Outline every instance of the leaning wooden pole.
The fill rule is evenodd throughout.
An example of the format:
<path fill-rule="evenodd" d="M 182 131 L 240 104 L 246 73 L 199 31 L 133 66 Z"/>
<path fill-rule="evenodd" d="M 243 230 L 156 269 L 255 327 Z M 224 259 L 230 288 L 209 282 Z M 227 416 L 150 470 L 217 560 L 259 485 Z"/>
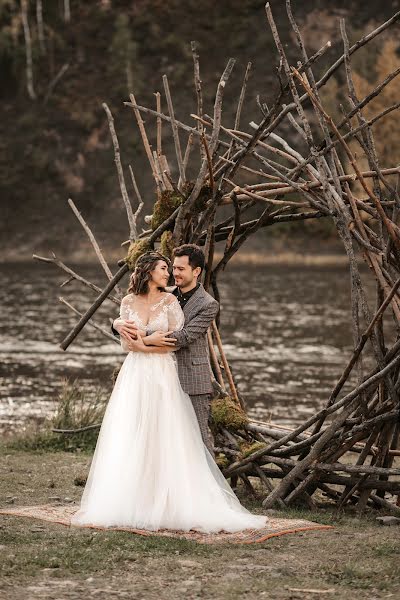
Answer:
<path fill-rule="evenodd" d="M 129 266 L 125 263 L 116 273 L 92 305 L 81 318 L 64 340 L 60 343 L 60 348 L 65 351 L 78 335 L 104 301 L 122 278 L 129 270 Z"/>

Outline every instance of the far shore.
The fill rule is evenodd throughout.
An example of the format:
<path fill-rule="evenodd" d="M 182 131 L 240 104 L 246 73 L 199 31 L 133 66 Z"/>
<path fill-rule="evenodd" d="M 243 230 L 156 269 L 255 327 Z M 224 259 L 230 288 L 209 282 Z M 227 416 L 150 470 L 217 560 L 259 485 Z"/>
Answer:
<path fill-rule="evenodd" d="M 287 250 L 277 251 L 269 249 L 255 251 L 239 252 L 230 260 L 229 264 L 236 265 L 243 265 L 266 266 L 270 265 L 301 266 L 316 266 L 321 267 L 328 266 L 344 266 L 348 264 L 347 256 L 343 253 L 336 251 L 320 253 L 317 251 L 304 253 L 294 250 Z M 97 264 L 96 257 L 89 251 L 80 249 L 75 252 L 61 252 L 57 253 L 58 258 L 66 263 L 75 264 Z M 33 262 L 32 254 L 24 253 L 16 255 L 9 252 L 4 252 L 0 254 L 0 264 L 20 264 Z M 104 253 L 109 264 L 112 265 L 122 259 L 124 255 L 119 252 L 111 251 Z M 216 263 L 221 259 L 223 254 L 220 252 L 216 252 L 214 260 Z M 38 252 L 39 255 L 47 257 L 50 253 L 42 252 Z"/>

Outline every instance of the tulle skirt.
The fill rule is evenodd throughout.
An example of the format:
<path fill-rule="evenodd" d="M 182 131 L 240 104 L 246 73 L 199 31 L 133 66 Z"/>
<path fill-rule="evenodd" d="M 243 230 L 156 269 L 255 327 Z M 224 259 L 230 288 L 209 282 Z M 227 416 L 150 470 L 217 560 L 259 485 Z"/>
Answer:
<path fill-rule="evenodd" d="M 266 526 L 266 517 L 250 514 L 239 502 L 204 445 L 195 413 L 189 397 L 181 388 L 174 359 L 171 355 L 129 353 L 120 371 L 105 414 L 80 507 L 73 517 L 71 525 L 120 526 L 151 530 L 166 529 L 209 532 L 225 531 L 230 532 Z"/>

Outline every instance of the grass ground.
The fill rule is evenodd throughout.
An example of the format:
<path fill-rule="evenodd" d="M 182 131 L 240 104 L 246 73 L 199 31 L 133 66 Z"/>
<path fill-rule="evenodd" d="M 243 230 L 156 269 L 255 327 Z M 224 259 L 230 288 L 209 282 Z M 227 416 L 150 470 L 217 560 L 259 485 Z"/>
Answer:
<path fill-rule="evenodd" d="M 375 522 L 376 513 L 361 517 L 349 514 L 339 516 L 328 509 L 313 513 L 296 510 L 287 511 L 287 516 L 300 517 L 336 526 L 333 530 L 309 532 L 270 539 L 264 543 L 250 546 L 205 546 L 171 538 L 145 538 L 126 533 L 73 529 L 54 524 L 8 516 L 0 517 L 0 600 L 115 598 L 153 599 L 235 599 L 244 596 L 250 600 L 264 598 L 271 600 L 285 599 L 346 598 L 350 600 L 400 598 L 400 532 L 398 527 L 382 527 Z M 7 507 L 12 497 L 15 505 L 30 505 L 50 502 L 51 497 L 59 497 L 62 502 L 79 501 L 83 488 L 77 485 L 80 476 L 85 476 L 90 459 L 88 455 L 76 453 L 26 452 L 2 447 L 0 451 L 0 507 Z M 257 510 L 252 500 L 240 498 L 250 509 Z"/>

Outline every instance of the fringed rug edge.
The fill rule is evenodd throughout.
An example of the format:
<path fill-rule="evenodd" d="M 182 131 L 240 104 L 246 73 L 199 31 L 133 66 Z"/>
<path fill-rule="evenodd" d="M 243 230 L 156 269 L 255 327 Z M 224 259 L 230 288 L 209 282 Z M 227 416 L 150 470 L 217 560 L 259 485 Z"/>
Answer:
<path fill-rule="evenodd" d="M 172 531 L 170 536 L 164 530 L 160 533 L 156 532 L 122 527 L 104 527 L 92 525 L 85 526 L 71 525 L 70 521 L 66 519 L 63 520 L 49 517 L 45 515 L 34 515 L 25 513 L 26 509 L 34 507 L 26 506 L 28 507 L 21 507 L 21 513 L 16 509 L 0 509 L 0 515 L 23 517 L 62 525 L 74 529 L 92 529 L 100 531 L 119 531 L 139 535 L 145 537 L 159 536 L 159 537 L 171 537 L 179 539 L 190 539 L 190 533 L 186 532 L 180 533 L 176 531 Z M 262 543 L 272 538 L 290 534 L 294 534 L 306 531 L 319 530 L 327 530 L 334 529 L 334 526 L 326 525 L 310 524 L 309 526 L 297 527 L 268 533 L 257 538 L 255 534 L 254 539 L 217 539 L 213 541 L 208 539 L 193 538 L 192 541 L 203 544 L 219 544 L 223 543 L 248 545 Z M 205 537 L 211 537 L 213 534 L 205 534 Z M 195 535 L 200 535 L 196 531 Z M 40 508 L 39 506 L 34 508 Z M 217 536 L 222 534 L 216 534 Z"/>

